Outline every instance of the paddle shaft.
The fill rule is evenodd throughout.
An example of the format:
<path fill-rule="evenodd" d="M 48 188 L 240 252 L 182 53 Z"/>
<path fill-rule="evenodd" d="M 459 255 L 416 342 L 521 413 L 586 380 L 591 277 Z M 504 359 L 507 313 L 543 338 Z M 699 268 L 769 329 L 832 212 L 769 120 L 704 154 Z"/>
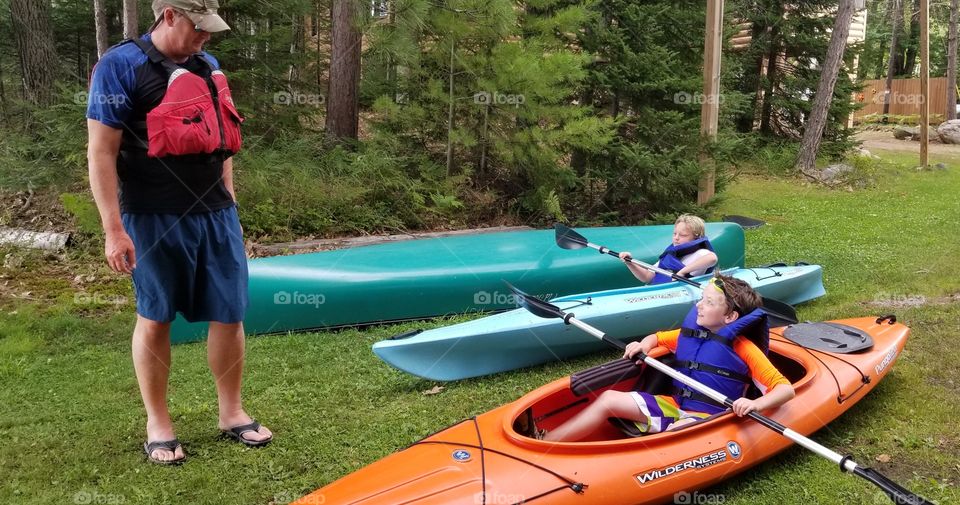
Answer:
<path fill-rule="evenodd" d="M 605 246 L 594 244 L 567 227 L 559 228 L 562 225 L 558 225 L 558 230 L 557 244 L 564 248 L 577 247 L 587 247 L 595 249 L 601 253 L 615 257 L 619 259 L 619 253 Z M 773 317 L 785 324 L 793 324 L 797 322 L 795 310 L 789 304 L 762 296 L 761 299 L 768 315 Z M 673 272 L 646 263 L 631 257 L 629 261 L 634 264 L 653 272 L 668 276 L 673 280 L 677 281 L 702 290 L 703 286 L 698 282 L 688 279 Z"/>
<path fill-rule="evenodd" d="M 631 257 L 628 261 L 643 268 L 653 272 L 668 276 L 673 280 L 684 283 L 697 288 L 703 288 L 700 284 L 677 274 L 671 271 L 654 266 Z M 607 254 L 611 256 L 619 258 L 619 252 L 615 251 L 603 246 L 587 242 L 586 245 L 591 248 L 598 250 L 602 254 Z"/>
<path fill-rule="evenodd" d="M 854 472 L 858 465 L 850 459 L 796 432 L 757 412 L 750 412 L 748 416 L 770 429 L 784 436 L 798 444 L 841 466 L 842 470 L 849 472 Z M 728 407 L 732 407 L 733 400 L 705 385 L 683 374 L 645 354 L 641 354 L 644 362 L 659 371 L 718 402 Z M 564 321 L 622 350 L 627 347 L 624 343 L 609 337 L 603 332 L 577 319 L 571 314 L 567 313 L 564 317 Z"/>

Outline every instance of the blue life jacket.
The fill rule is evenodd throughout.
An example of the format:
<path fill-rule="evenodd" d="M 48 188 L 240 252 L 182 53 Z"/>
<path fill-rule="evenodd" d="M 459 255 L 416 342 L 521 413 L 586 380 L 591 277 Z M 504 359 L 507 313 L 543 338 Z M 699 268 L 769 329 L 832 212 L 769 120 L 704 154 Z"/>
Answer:
<path fill-rule="evenodd" d="M 769 329 L 765 312 L 758 308 L 730 323 L 714 333 L 696 323 L 697 308 L 694 306 L 686 317 L 682 325 L 676 351 L 676 370 L 732 399 L 741 398 L 752 383 L 747 363 L 733 350 L 733 341 L 738 336 L 743 336 L 754 343 L 766 356 L 769 348 Z M 675 394 L 681 409 L 712 414 L 725 410 L 705 396 L 674 380 Z"/>
<path fill-rule="evenodd" d="M 707 237 L 702 237 L 690 242 L 678 245 L 669 245 L 659 257 L 659 267 L 675 273 L 684 268 L 681 258 L 704 248 L 714 252 L 712 245 Z M 670 277 L 657 272 L 649 284 L 659 284 L 673 281 Z M 705 271 L 705 274 L 714 272 L 713 265 Z"/>

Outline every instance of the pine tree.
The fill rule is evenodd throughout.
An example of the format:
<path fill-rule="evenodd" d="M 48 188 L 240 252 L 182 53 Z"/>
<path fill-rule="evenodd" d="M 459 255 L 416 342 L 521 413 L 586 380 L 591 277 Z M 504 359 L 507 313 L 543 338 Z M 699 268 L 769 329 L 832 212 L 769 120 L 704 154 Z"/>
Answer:
<path fill-rule="evenodd" d="M 595 54 L 583 96 L 592 105 L 616 117 L 619 127 L 619 134 L 610 148 L 584 156 L 584 175 L 581 180 L 583 199 L 580 204 L 594 219 L 635 222 L 653 216 L 690 208 L 695 201 L 701 170 L 697 160 L 701 142 L 699 133 L 705 5 L 698 1 L 665 1 L 640 3 L 628 0 L 609 0 L 598 3 L 599 15 L 582 34 L 584 49 Z"/>
<path fill-rule="evenodd" d="M 518 202 L 526 212 L 553 219 L 562 218 L 562 196 L 575 185 L 575 177 L 565 160 L 575 146 L 603 147 L 612 137 L 611 121 L 594 118 L 591 108 L 572 103 L 571 93 L 586 74 L 584 69 L 589 57 L 575 48 L 577 30 L 591 14 L 581 5 L 544 1 L 528 4 L 522 12 L 510 1 L 458 1 L 435 5 L 415 0 L 396 4 L 395 17 L 372 34 L 370 52 L 381 67 L 363 87 L 383 91 L 374 107 L 381 119 L 374 125 L 379 134 L 399 137 L 408 153 L 428 149 L 446 177 L 468 181 L 475 189 L 496 192 L 499 198 Z"/>
<path fill-rule="evenodd" d="M 747 51 L 729 56 L 739 60 L 744 73 L 763 73 L 754 111 L 762 134 L 794 140 L 799 140 L 811 107 L 811 99 L 821 78 L 820 66 L 826 57 L 830 34 L 838 4 L 836 0 L 811 0 L 792 2 L 788 5 L 771 0 L 744 0 L 731 4 L 730 18 L 745 20 L 753 24 L 760 36 L 754 37 Z M 855 106 L 848 97 L 857 89 L 847 74 L 860 47 L 850 47 L 844 54 L 844 69 L 839 74 L 828 113 L 823 140 L 823 152 L 829 156 L 839 155 L 850 147 L 852 132 L 845 125 Z M 757 55 L 763 55 L 764 69 L 757 64 Z"/>

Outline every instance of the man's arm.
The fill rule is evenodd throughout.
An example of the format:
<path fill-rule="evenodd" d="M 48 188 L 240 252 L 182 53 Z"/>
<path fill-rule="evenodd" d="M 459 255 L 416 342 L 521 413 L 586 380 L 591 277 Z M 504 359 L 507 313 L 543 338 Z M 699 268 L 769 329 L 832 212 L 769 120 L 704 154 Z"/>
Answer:
<path fill-rule="evenodd" d="M 222 179 L 226 189 L 236 203 L 237 199 L 233 182 L 233 156 L 223 161 L 222 172 Z"/>
<path fill-rule="evenodd" d="M 122 130 L 110 127 L 96 120 L 88 119 L 88 169 L 91 188 L 100 216 L 105 235 L 105 253 L 109 266 L 115 271 L 130 274 L 135 266 L 135 252 L 133 244 L 122 225 L 118 194 L 118 179 L 116 169 L 116 163 L 122 136 Z"/>

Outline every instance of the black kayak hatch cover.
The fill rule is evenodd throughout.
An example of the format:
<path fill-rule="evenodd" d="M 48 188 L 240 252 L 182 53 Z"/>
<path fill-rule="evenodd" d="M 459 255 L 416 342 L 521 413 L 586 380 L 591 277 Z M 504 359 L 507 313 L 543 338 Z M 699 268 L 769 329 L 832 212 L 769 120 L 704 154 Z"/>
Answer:
<path fill-rule="evenodd" d="M 846 354 L 870 349 L 873 345 L 872 337 L 867 333 L 857 328 L 841 324 L 825 322 L 805 322 L 789 326 L 784 333 L 784 337 L 804 347 L 833 353 Z"/>
<path fill-rule="evenodd" d="M 735 223 L 746 229 L 755 229 L 764 225 L 765 221 L 740 215 L 726 215 L 721 217 L 724 222 L 730 222 Z"/>

